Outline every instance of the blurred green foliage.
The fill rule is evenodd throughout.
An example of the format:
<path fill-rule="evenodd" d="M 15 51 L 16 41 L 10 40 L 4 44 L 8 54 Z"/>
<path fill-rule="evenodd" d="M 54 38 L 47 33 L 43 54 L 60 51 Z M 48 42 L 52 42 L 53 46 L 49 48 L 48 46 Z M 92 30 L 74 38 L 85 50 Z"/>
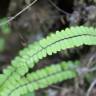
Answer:
<path fill-rule="evenodd" d="M 1 19 L 0 18 L 0 22 L 1 26 L 0 25 L 1 31 L 5 34 L 9 34 L 11 31 L 10 27 L 8 23 L 5 23 L 5 22 L 9 20 L 5 17 Z M 5 24 L 3 24 L 4 22 Z"/>
<path fill-rule="evenodd" d="M 0 52 L 2 52 L 4 50 L 5 46 L 5 39 L 4 38 L 0 38 Z"/>
<path fill-rule="evenodd" d="M 29 93 L 22 96 L 36 96 L 35 93 L 36 92 L 31 92 Z"/>

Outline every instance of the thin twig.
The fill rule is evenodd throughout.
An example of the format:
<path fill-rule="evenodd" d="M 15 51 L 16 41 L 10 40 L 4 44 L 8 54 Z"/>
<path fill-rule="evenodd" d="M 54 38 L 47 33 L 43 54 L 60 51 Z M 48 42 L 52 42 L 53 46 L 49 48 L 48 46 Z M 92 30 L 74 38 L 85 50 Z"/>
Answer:
<path fill-rule="evenodd" d="M 64 14 L 69 16 L 71 14 L 67 12 L 58 7 L 52 0 L 48 0 L 50 4 L 54 7 L 59 11 Z"/>
<path fill-rule="evenodd" d="M 92 62 L 95 57 L 96 57 L 96 53 L 94 54 L 93 54 L 89 60 L 88 64 L 87 65 L 88 69 L 92 64 Z"/>
<path fill-rule="evenodd" d="M 84 74 L 90 73 L 96 71 L 96 67 L 88 68 L 85 67 L 81 68 L 77 68 L 76 70 L 79 76 L 83 74 Z"/>
<path fill-rule="evenodd" d="M 38 0 L 35 0 L 27 6 L 22 10 L 12 17 L 8 20 L 4 22 L 0 23 L 0 27 L 1 26 L 12 21 L 13 20 L 25 11 L 30 7 L 35 4 Z"/>
<path fill-rule="evenodd" d="M 96 71 L 96 67 L 92 67 L 94 68 L 88 68 L 90 69 L 86 72 L 91 72 Z"/>
<path fill-rule="evenodd" d="M 90 96 L 90 94 L 96 83 L 96 78 L 91 84 L 86 94 L 86 96 Z"/>

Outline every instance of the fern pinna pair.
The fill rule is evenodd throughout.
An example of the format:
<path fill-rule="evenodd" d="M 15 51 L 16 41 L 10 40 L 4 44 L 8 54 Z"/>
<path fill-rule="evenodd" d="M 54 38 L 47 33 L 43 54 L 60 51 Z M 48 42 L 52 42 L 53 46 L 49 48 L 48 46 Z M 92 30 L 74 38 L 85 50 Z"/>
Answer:
<path fill-rule="evenodd" d="M 57 65 L 52 64 L 51 66 L 38 70 L 35 72 L 29 73 L 29 69 L 34 67 L 35 63 L 36 65 L 40 59 L 42 59 L 48 55 L 53 55 L 51 54 L 56 53 L 59 51 L 64 50 L 70 48 L 77 47 L 83 45 L 96 45 L 96 29 L 92 27 L 87 27 L 81 26 L 79 27 L 75 27 L 67 28 L 64 30 L 58 31 L 57 30 L 55 34 L 52 34 L 46 38 L 29 45 L 28 47 L 20 51 L 19 56 L 17 56 L 11 61 L 11 65 L 6 69 L 3 70 L 3 74 L 0 74 L 0 96 L 21 96 L 29 92 L 32 92 L 40 88 L 44 88 L 50 86 L 48 85 L 54 84 L 61 81 L 73 78 L 77 76 L 77 73 L 75 69 L 80 64 L 76 61 L 77 62 L 63 62 L 60 64 L 55 64 Z"/>

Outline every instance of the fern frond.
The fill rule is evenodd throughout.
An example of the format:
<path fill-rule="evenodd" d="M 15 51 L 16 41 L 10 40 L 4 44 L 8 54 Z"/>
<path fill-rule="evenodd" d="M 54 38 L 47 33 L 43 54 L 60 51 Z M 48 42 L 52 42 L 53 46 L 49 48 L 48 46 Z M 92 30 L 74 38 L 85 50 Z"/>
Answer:
<path fill-rule="evenodd" d="M 79 62 L 75 61 L 77 62 L 72 63 L 74 62 L 63 62 L 60 64 L 52 64 L 51 66 L 43 68 L 44 69 L 38 70 L 35 72 L 33 72 L 29 74 L 25 77 L 22 78 L 17 81 L 18 80 L 13 81 L 15 80 L 9 80 L 11 81 L 7 82 L 5 86 L 4 85 L 5 89 L 2 91 L 4 92 L 0 92 L 1 95 L 0 96 L 20 96 L 25 94 L 29 92 L 32 92 L 40 88 L 44 88 L 50 86 L 48 85 L 54 84 L 61 81 L 69 79 L 71 79 L 77 76 L 77 73 L 75 69 L 80 65 L 80 62 Z"/>
<path fill-rule="evenodd" d="M 9 68 L 3 70 L 3 74 L 0 75 L 0 92 L 2 92 L 2 89 L 3 91 L 7 83 L 12 80 L 13 81 L 20 80 L 22 76 L 23 76 L 28 72 L 29 68 L 35 67 L 33 66 L 41 59 L 42 59 L 48 55 L 52 55 L 53 53 L 57 53 L 59 51 L 64 50 L 66 49 L 80 46 L 84 44 L 85 45 L 96 45 L 96 29 L 92 27 L 86 27 L 82 26 L 80 27 L 74 27 L 68 28 L 64 30 L 58 31 L 56 31 L 56 34 L 52 34 L 46 38 L 29 45 L 28 47 L 23 50 L 19 53 L 19 57 L 18 55 L 13 61 L 12 59 L 11 66 L 7 67 Z M 11 81 L 10 84 L 11 86 Z"/>

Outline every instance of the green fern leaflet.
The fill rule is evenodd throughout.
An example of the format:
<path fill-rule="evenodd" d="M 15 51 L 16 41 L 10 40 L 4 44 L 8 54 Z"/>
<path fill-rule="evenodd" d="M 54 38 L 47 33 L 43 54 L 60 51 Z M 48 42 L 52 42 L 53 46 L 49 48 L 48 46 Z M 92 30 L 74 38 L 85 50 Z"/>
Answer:
<path fill-rule="evenodd" d="M 70 48 L 78 47 L 82 45 L 96 45 L 96 29 L 92 27 L 87 27 L 82 26 L 78 27 L 75 27 L 67 28 L 64 30 L 58 31 L 57 30 L 55 34 L 52 34 L 46 38 L 29 45 L 28 47 L 20 51 L 19 56 L 17 56 L 11 61 L 11 65 L 6 69 L 3 70 L 3 74 L 0 75 L 0 96 L 20 96 L 29 92 L 32 92 L 40 88 L 44 88 L 52 84 L 54 84 L 61 81 L 73 78 L 77 76 L 77 73 L 75 69 L 74 70 L 75 65 L 79 65 L 76 62 L 72 63 L 71 61 L 71 66 L 69 62 L 64 62 L 60 64 L 50 66 L 36 71 L 37 72 L 28 73 L 30 68 L 32 68 L 38 63 L 40 59 L 42 59 L 48 55 L 51 55 L 58 52 L 59 51 L 64 50 Z M 71 71 L 70 67 L 74 66 L 73 67 L 73 69 Z"/>

